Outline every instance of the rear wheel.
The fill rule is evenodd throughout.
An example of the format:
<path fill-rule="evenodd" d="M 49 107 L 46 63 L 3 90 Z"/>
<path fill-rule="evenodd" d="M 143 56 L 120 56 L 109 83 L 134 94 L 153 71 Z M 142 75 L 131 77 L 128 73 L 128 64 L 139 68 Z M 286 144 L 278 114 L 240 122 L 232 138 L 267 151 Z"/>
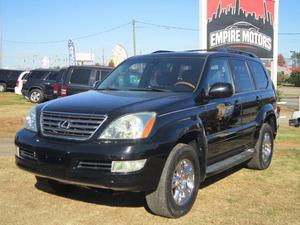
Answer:
<path fill-rule="evenodd" d="M 250 168 L 254 169 L 263 170 L 268 168 L 271 162 L 273 153 L 274 137 L 273 131 L 272 127 L 268 124 L 266 123 L 265 122 L 261 128 L 259 136 L 255 149 L 256 149 L 254 157 L 249 161 L 248 166 Z"/>
<path fill-rule="evenodd" d="M 35 103 L 40 103 L 44 101 L 44 94 L 42 90 L 38 89 L 34 89 L 30 91 L 29 94 L 29 98 L 30 102 Z"/>
<path fill-rule="evenodd" d="M 193 147 L 185 144 L 177 144 L 171 152 L 167 160 L 160 179 L 157 189 L 153 192 L 146 195 L 147 204 L 150 210 L 155 214 L 166 217 L 175 218 L 182 216 L 188 212 L 192 207 L 196 198 L 200 181 L 200 169 L 198 156 Z"/>
<path fill-rule="evenodd" d="M 0 92 L 5 92 L 6 90 L 6 84 L 4 83 L 0 83 Z"/>
<path fill-rule="evenodd" d="M 42 186 L 47 187 L 48 187 L 53 191 L 58 194 L 70 193 L 76 189 L 76 186 L 67 184 L 61 183 L 57 181 L 46 178 L 36 176 L 37 183 Z"/>

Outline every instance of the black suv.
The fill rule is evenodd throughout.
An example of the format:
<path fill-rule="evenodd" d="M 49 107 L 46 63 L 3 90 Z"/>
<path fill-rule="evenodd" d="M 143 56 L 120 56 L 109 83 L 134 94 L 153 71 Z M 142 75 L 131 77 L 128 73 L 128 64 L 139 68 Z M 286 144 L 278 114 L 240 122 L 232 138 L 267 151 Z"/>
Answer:
<path fill-rule="evenodd" d="M 57 97 L 61 96 L 62 97 L 79 93 L 93 89 L 93 87 L 96 82 L 100 82 L 104 80 L 112 70 L 112 67 L 98 66 L 72 66 L 62 70 L 60 75 L 56 82 L 54 89 L 54 93 Z"/>
<path fill-rule="evenodd" d="M 29 99 L 30 102 L 35 103 L 40 103 L 46 100 L 50 100 L 54 98 L 53 92 L 56 79 L 59 74 L 59 70 L 53 69 L 35 69 L 30 72 L 27 77 L 27 81 L 23 86 L 22 90 L 22 94 Z"/>
<path fill-rule="evenodd" d="M 11 70 L 1 69 L 0 72 L 0 92 L 5 92 L 7 90 L 14 90 L 14 89 L 16 85 L 17 79 L 18 81 L 19 75 L 24 71 L 18 70 Z"/>
<path fill-rule="evenodd" d="M 239 164 L 244 163 L 250 168 L 261 170 L 268 168 L 271 162 L 274 140 L 277 130 L 275 109 L 276 105 L 276 97 L 273 84 L 261 62 L 255 55 L 238 51 L 224 49 L 219 51 L 157 52 L 148 55 L 129 58 L 120 65 L 94 90 L 42 104 L 35 107 L 27 115 L 25 128 L 16 133 L 16 163 L 19 167 L 36 175 L 37 181 L 48 185 L 56 192 L 67 192 L 73 190 L 76 185 L 126 191 L 144 192 L 148 206 L 155 214 L 167 217 L 180 217 L 190 210 L 197 196 L 199 185 L 206 178 Z"/>

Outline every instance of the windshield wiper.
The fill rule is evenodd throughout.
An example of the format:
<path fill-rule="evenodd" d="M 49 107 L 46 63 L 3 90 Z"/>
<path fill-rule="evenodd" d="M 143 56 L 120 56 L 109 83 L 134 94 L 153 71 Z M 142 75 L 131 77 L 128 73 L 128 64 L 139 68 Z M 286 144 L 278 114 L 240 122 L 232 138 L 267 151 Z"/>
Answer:
<path fill-rule="evenodd" d="M 132 91 L 146 91 L 161 92 L 170 92 L 170 90 L 158 88 L 151 87 L 149 88 L 132 88 L 127 90 Z"/>

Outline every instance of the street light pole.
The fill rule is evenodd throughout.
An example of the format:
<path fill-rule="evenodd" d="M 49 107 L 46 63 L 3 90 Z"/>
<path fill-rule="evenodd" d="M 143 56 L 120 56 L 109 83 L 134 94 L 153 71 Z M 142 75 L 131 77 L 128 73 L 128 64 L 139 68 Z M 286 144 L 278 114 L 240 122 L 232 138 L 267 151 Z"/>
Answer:
<path fill-rule="evenodd" d="M 132 21 L 132 26 L 133 40 L 133 53 L 135 57 L 136 54 L 136 35 L 135 26 L 136 22 L 134 18 Z"/>

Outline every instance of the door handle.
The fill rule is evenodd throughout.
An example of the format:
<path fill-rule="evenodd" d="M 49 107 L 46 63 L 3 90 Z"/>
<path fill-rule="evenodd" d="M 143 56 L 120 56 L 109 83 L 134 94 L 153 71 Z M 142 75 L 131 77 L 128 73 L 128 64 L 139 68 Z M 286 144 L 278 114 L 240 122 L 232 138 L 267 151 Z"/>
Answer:
<path fill-rule="evenodd" d="M 259 103 L 261 102 L 261 99 L 258 95 L 256 98 L 256 102 Z"/>
<path fill-rule="evenodd" d="M 239 100 L 236 100 L 234 104 L 235 109 L 240 110 L 241 108 L 241 102 L 240 104 Z"/>

